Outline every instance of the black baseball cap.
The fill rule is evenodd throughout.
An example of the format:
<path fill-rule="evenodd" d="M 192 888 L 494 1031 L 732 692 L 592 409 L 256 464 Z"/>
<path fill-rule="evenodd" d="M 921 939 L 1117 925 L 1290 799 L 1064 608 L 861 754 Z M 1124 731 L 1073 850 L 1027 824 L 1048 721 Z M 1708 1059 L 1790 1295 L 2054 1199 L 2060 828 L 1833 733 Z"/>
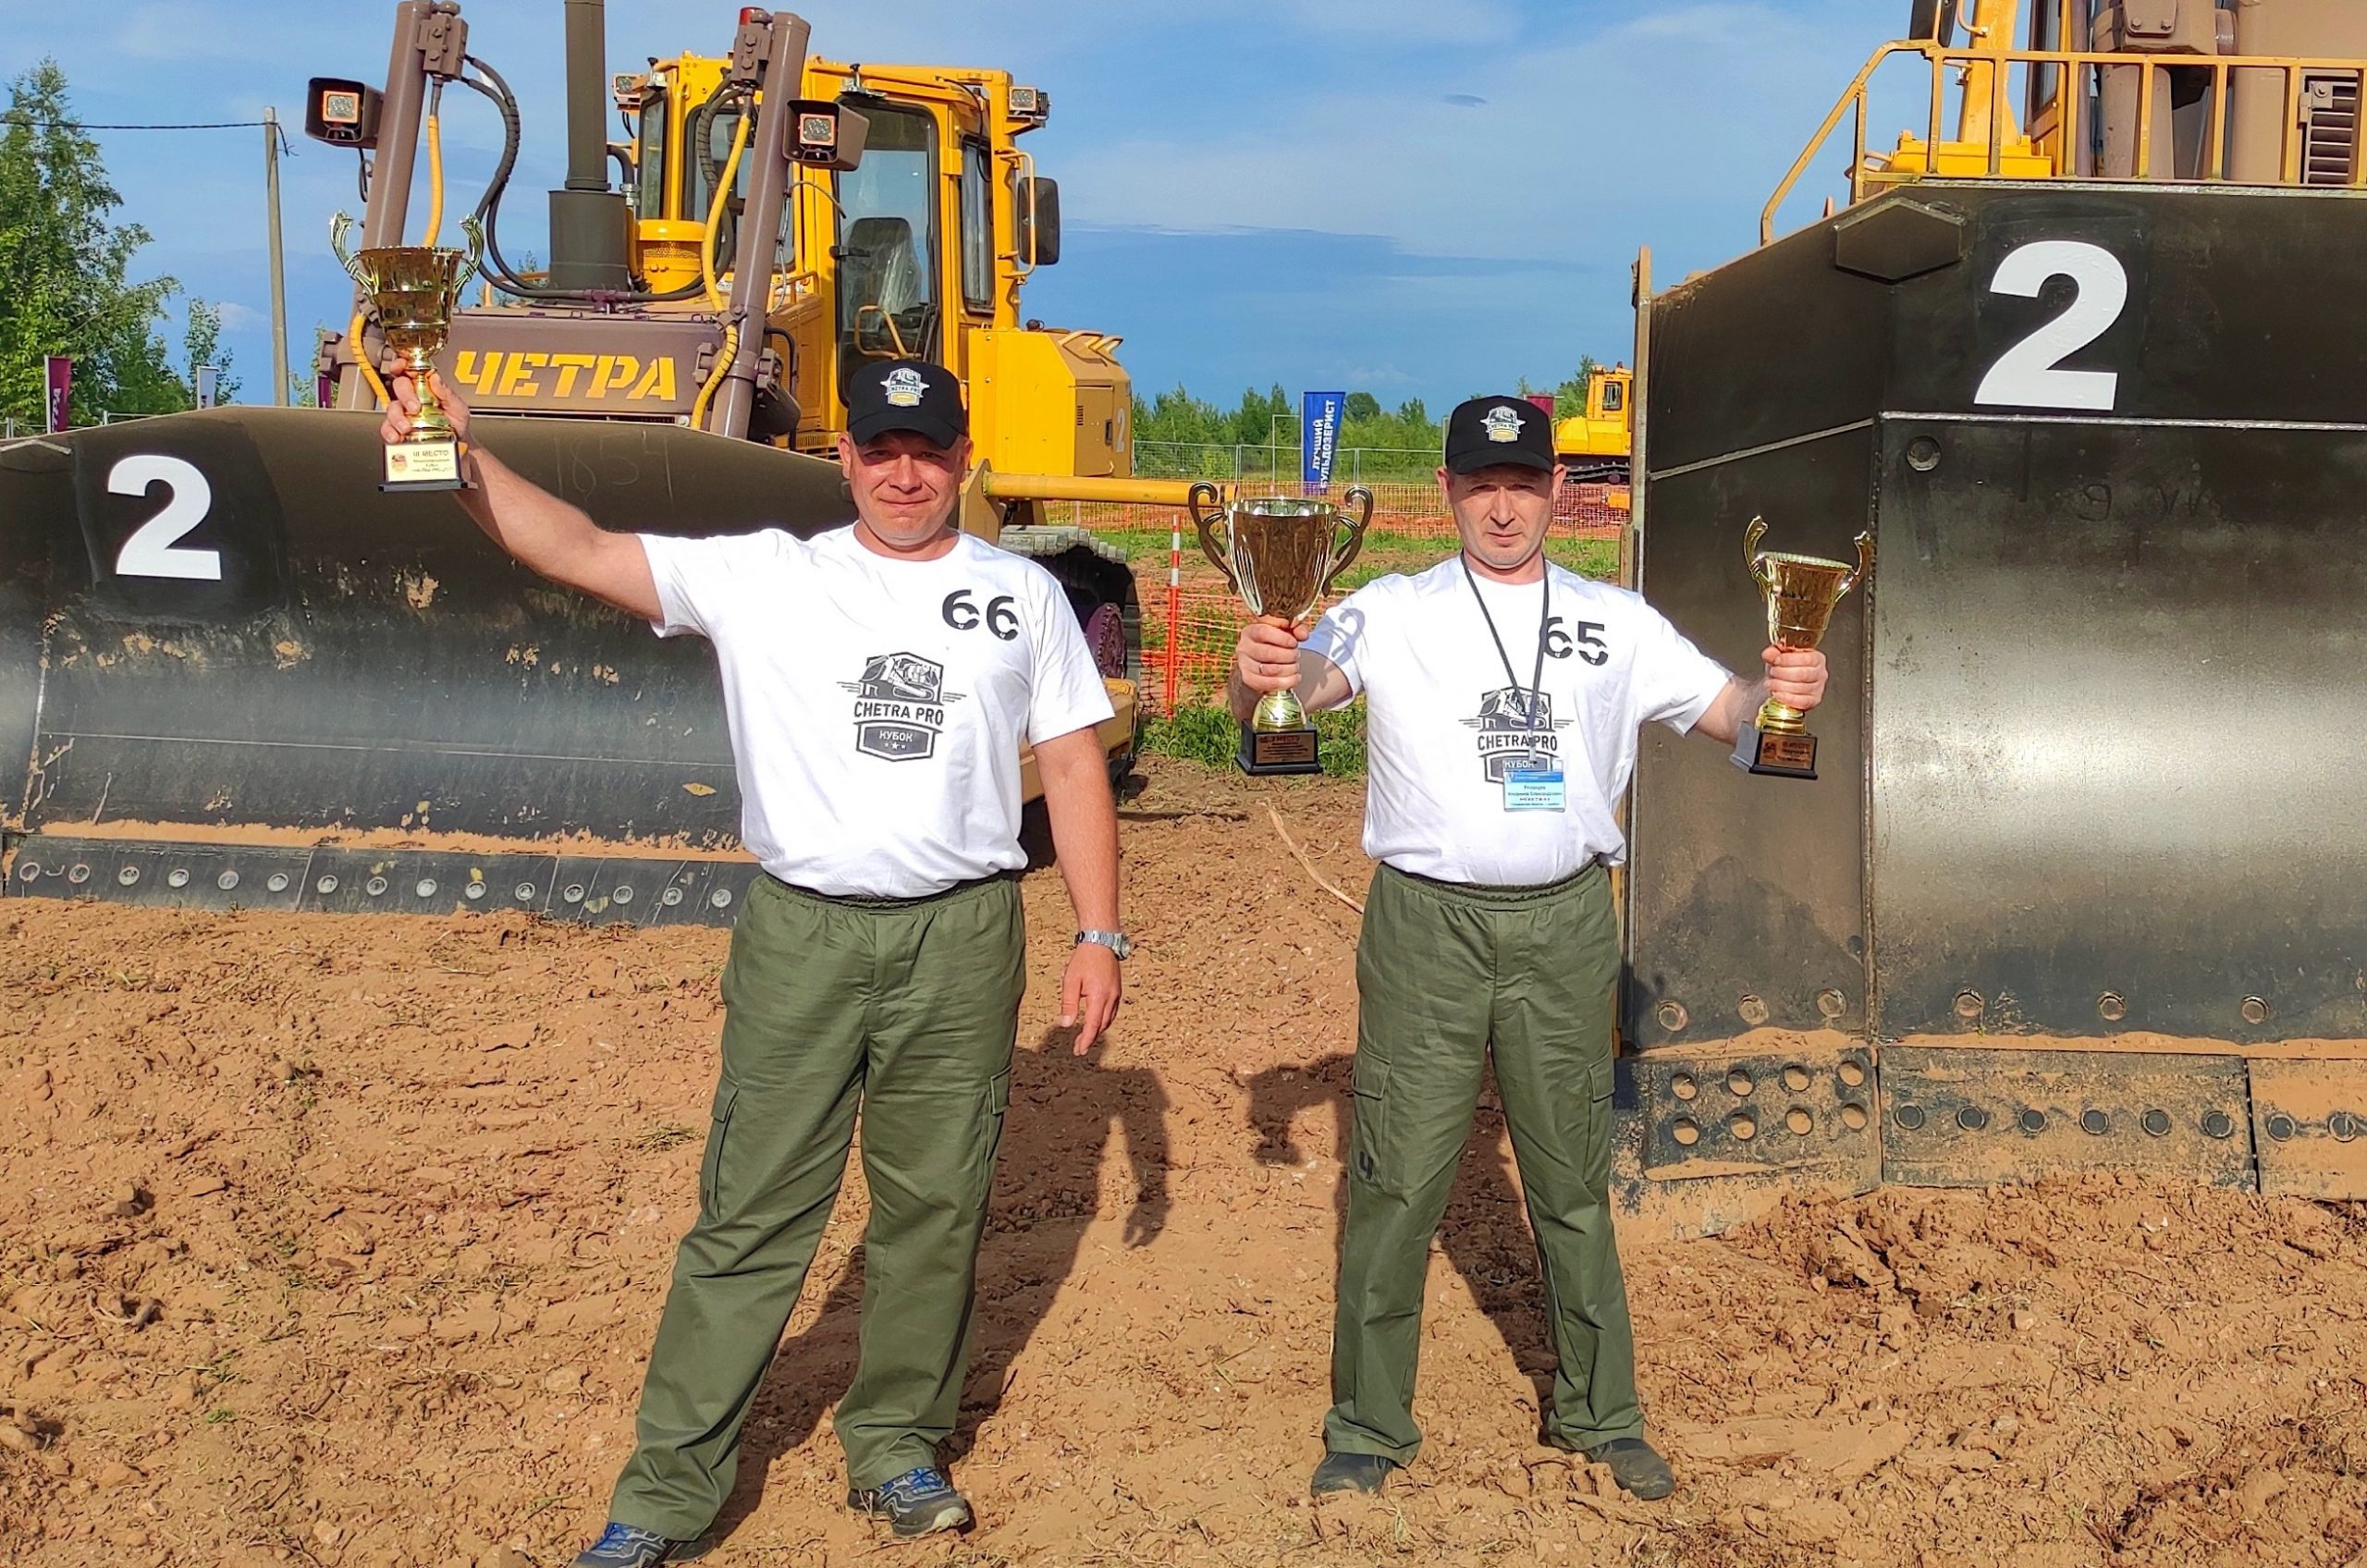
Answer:
<path fill-rule="evenodd" d="M 1461 474 L 1502 463 L 1551 472 L 1556 464 L 1551 418 L 1524 397 L 1493 396 L 1472 398 L 1458 405 L 1449 416 L 1445 431 L 1444 463 L 1449 472 Z"/>
<path fill-rule="evenodd" d="M 915 360 L 903 359 L 866 364 L 853 374 L 847 391 L 850 435 L 858 443 L 866 443 L 888 432 L 905 431 L 919 435 L 939 447 L 950 447 L 968 433 L 967 416 L 959 380 L 941 366 Z"/>

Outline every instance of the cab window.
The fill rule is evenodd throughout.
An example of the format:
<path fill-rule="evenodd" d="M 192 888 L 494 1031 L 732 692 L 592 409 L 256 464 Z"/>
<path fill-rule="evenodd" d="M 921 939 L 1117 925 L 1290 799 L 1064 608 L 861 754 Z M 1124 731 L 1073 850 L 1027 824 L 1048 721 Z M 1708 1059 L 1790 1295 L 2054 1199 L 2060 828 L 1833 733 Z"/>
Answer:
<path fill-rule="evenodd" d="M 847 373 L 865 361 L 902 357 L 938 361 L 938 237 L 934 198 L 938 189 L 936 131 L 930 116 L 865 97 L 858 104 L 870 122 L 863 159 L 858 168 L 838 174 L 839 325 Z"/>
<path fill-rule="evenodd" d="M 983 141 L 964 141 L 962 189 L 962 287 L 965 309 L 982 314 L 992 310 L 994 276 L 994 243 L 992 215 L 992 168 L 990 152 Z"/>
<path fill-rule="evenodd" d="M 648 221 L 668 217 L 665 202 L 670 103 L 668 93 L 655 89 L 645 95 L 639 116 L 639 142 L 636 165 L 636 215 Z"/>

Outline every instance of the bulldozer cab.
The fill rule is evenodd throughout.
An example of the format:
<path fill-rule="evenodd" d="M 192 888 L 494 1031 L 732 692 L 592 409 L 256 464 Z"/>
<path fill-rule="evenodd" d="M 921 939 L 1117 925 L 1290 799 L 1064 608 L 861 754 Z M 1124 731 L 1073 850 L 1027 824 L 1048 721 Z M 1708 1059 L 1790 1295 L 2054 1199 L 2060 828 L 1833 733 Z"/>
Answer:
<path fill-rule="evenodd" d="M 798 422 L 776 439 L 801 451 L 828 454 L 845 427 L 845 387 L 864 363 L 909 356 L 945 365 L 973 388 L 973 436 L 979 457 L 999 472 L 1113 479 L 1131 473 L 1130 386 L 1115 357 L 1115 336 L 1023 325 L 1019 302 L 1027 276 L 1060 259 L 1058 184 L 1039 175 L 1019 140 L 1049 121 L 1049 95 L 1000 71 L 933 67 L 855 65 L 809 57 L 799 86 L 801 108 L 828 106 L 862 124 L 860 158 L 797 160 L 783 200 L 765 329 Z M 634 265 L 652 288 L 680 288 L 699 278 L 699 246 L 720 170 L 734 165 L 734 186 L 718 218 L 718 253 L 736 254 L 749 165 L 729 158 L 741 116 L 760 112 L 763 95 L 734 91 L 728 59 L 684 54 L 618 80 L 617 95 L 634 134 L 617 153 L 633 163 Z"/>
<path fill-rule="evenodd" d="M 1625 421 L 1633 377 L 1624 367 L 1609 371 L 1596 370 L 1589 374 L 1587 414 L 1591 421 Z"/>

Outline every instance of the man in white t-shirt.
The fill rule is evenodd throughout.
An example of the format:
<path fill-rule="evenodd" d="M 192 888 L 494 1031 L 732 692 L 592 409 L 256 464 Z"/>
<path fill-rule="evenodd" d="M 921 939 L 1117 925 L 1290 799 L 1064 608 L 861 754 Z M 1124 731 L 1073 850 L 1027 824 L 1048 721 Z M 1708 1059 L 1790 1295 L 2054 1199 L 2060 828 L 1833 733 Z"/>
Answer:
<path fill-rule="evenodd" d="M 1608 1207 L 1613 1000 L 1621 951 L 1605 868 L 1625 857 L 1615 807 L 1632 775 L 1639 724 L 1653 720 L 1727 744 L 1770 692 L 1802 711 L 1817 705 L 1827 680 L 1822 655 L 1767 648 L 1765 678 L 1744 682 L 1704 655 L 1638 595 L 1549 564 L 1542 548 L 1560 484 L 1549 418 L 1523 398 L 1467 400 L 1451 414 L 1439 477 L 1461 538 L 1461 552 L 1417 576 L 1384 576 L 1352 594 L 1301 639 L 1276 619 L 1253 620 L 1240 634 L 1229 695 L 1244 723 L 1261 693 L 1293 688 L 1310 712 L 1365 697 L 1369 783 L 1364 846 L 1378 866 L 1358 948 L 1359 1033 L 1354 1069 L 1354 1129 L 1335 1324 L 1333 1394 L 1314 1492 L 1375 1490 L 1420 1447 L 1411 1407 L 1429 1251 L 1491 1058 L 1535 1234 L 1557 1364 L 1545 1439 L 1608 1464 L 1621 1486 L 1641 1498 L 1667 1496 L 1674 1477 L 1647 1441 L 1635 1388 L 1632 1330 Z"/>
<path fill-rule="evenodd" d="M 721 986 L 727 1014 L 696 1223 L 681 1243 L 642 1393 L 637 1449 L 617 1483 L 607 1532 L 576 1560 L 579 1568 L 637 1568 L 693 1555 L 733 1484 L 742 1424 L 838 1196 L 860 1107 L 869 1214 L 859 1369 L 835 1416 L 849 1464 L 849 1503 L 907 1537 L 968 1525 L 972 1511 L 939 1467 L 938 1448 L 953 1429 L 966 1364 L 975 1262 L 1004 1116 L 1024 976 L 1020 746 L 1032 741 L 1060 864 L 1081 924 L 1062 987 L 1060 1014 L 1082 1055 L 1110 1023 L 1121 998 L 1115 813 L 1098 728 L 1113 710 L 1064 592 L 1042 567 L 957 532 L 953 520 L 970 448 L 959 383 L 940 366 L 904 360 L 864 366 L 852 381 L 840 454 L 856 520 L 806 540 L 778 530 L 699 539 L 612 533 L 472 447 L 460 502 L 494 542 L 527 566 L 650 621 L 661 637 L 697 632 L 716 646 L 743 810 L 742 839 L 764 868 L 737 923 Z M 419 406 L 408 378 L 393 376 L 386 439 L 400 439 Z M 465 440 L 468 410 L 439 378 L 435 389 Z"/>

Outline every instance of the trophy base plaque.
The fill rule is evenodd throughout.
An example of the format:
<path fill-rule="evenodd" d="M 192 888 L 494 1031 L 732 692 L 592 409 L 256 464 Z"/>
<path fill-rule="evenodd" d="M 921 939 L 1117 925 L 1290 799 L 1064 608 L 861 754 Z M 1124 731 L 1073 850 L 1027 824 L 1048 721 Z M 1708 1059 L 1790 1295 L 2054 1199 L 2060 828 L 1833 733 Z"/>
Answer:
<path fill-rule="evenodd" d="M 408 440 L 387 445 L 384 449 L 384 478 L 379 488 L 386 492 L 452 490 L 470 487 L 460 472 L 460 444 L 454 437 L 424 440 Z"/>
<path fill-rule="evenodd" d="M 1817 738 L 1811 734 L 1762 731 L 1754 723 L 1743 725 L 1731 759 L 1735 766 L 1754 774 L 1814 780 L 1818 776 L 1816 769 Z"/>
<path fill-rule="evenodd" d="M 1244 773 L 1254 777 L 1320 773 L 1317 731 L 1311 728 L 1263 731 L 1245 725 L 1241 728 L 1240 748 L 1236 761 Z"/>

